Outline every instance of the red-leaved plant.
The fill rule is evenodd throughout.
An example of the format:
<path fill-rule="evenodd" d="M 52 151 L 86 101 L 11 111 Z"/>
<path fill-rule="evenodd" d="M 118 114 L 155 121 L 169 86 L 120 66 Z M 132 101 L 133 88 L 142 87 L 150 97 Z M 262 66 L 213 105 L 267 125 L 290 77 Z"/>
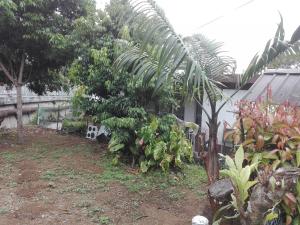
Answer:
<path fill-rule="evenodd" d="M 227 138 L 231 139 L 236 145 L 243 145 L 245 152 L 245 157 L 248 163 L 257 163 L 258 167 L 258 171 L 274 171 L 280 168 L 299 168 L 300 164 L 300 108 L 287 102 L 279 105 L 272 104 L 271 95 L 271 91 L 269 88 L 268 93 L 268 101 L 259 100 L 255 102 L 251 102 L 242 100 L 237 103 L 239 111 L 236 122 L 233 127 L 234 129 L 226 134 Z M 286 225 L 295 224 L 300 224 L 300 184 L 298 181 L 294 188 L 285 194 L 279 207 L 284 212 Z M 255 175 L 258 176 L 259 172 Z"/>

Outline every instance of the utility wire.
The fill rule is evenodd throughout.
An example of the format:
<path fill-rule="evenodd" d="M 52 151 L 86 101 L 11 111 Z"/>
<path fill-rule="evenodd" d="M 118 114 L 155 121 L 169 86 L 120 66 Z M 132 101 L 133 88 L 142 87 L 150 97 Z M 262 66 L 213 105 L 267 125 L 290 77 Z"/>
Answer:
<path fill-rule="evenodd" d="M 203 28 L 223 18 L 229 14 L 229 13 L 226 14 L 218 16 L 215 18 L 207 22 L 196 28 L 196 30 L 202 29 Z M 232 12 L 237 11 L 242 8 L 254 2 L 256 0 L 250 0 L 236 7 L 231 11 L 234 11 Z"/>

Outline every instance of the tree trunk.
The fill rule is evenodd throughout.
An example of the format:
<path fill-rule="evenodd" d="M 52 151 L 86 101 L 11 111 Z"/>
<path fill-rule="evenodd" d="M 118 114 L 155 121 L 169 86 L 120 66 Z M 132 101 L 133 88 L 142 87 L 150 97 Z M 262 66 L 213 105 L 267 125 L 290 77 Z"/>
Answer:
<path fill-rule="evenodd" d="M 12 68 L 10 71 L 9 71 L 2 62 L 0 59 L 0 70 L 2 70 L 7 78 L 9 79 L 16 88 L 17 94 L 17 142 L 20 144 L 22 144 L 24 140 L 23 136 L 23 132 L 22 103 L 22 89 L 23 81 L 22 83 L 23 77 L 24 68 L 25 62 L 25 53 L 23 53 L 21 57 L 19 72 L 17 77 L 13 76 L 15 75 L 15 73 Z"/>
<path fill-rule="evenodd" d="M 16 88 L 17 92 L 17 140 L 19 144 L 22 144 L 24 140 L 23 133 L 23 124 L 22 101 L 22 86 L 21 84 L 17 84 Z"/>
<path fill-rule="evenodd" d="M 217 116 L 213 116 L 211 120 L 209 122 L 209 134 L 208 153 L 208 162 L 207 169 L 208 179 L 210 184 L 215 182 L 219 177 L 219 169 L 218 150 L 217 140 L 218 126 L 218 118 Z"/>

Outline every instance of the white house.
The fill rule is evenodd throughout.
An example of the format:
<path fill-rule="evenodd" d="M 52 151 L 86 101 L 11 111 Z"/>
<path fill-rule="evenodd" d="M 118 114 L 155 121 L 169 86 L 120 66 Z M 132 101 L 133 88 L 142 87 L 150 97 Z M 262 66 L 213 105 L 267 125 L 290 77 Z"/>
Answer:
<path fill-rule="evenodd" d="M 219 114 L 219 120 L 220 124 L 218 132 L 218 143 L 221 145 L 223 142 L 224 128 L 224 124 L 232 125 L 235 121 L 235 110 L 236 112 L 235 103 L 243 98 L 247 93 L 249 89 L 253 84 L 256 79 L 256 77 L 250 81 L 236 94 L 228 101 L 222 109 Z M 206 115 L 194 100 L 191 101 L 187 100 L 184 107 L 184 120 L 190 122 L 194 122 L 201 125 L 201 132 L 207 134 L 205 138 L 208 138 L 208 128 L 207 124 L 208 120 Z M 236 88 L 238 84 L 240 76 L 235 74 L 229 75 L 223 78 L 220 82 L 224 84 L 223 92 L 226 97 L 221 101 L 217 102 L 217 107 L 220 107 L 235 91 L 236 93 Z M 203 105 L 208 113 L 210 113 L 210 105 L 208 100 L 205 94 L 203 100 Z"/>

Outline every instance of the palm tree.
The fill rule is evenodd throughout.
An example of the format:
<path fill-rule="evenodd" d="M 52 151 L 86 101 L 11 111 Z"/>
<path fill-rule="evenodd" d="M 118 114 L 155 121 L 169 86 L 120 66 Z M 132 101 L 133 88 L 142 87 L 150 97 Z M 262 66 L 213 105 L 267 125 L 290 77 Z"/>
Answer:
<path fill-rule="evenodd" d="M 217 145 L 218 115 L 220 111 L 225 105 L 240 89 L 239 89 L 231 96 L 227 98 L 219 108 L 216 107 L 216 102 L 224 97 L 221 89 L 222 85 L 215 80 L 227 73 L 234 63 L 231 58 L 223 56 L 220 50 L 221 44 L 209 40 L 200 35 L 196 35 L 187 38 L 183 38 L 176 33 L 161 9 L 157 5 L 154 0 L 129 0 L 134 12 L 133 17 L 137 25 L 134 31 L 134 37 L 137 43 L 126 50 L 116 61 L 116 65 L 118 69 L 124 69 L 137 76 L 142 77 L 144 84 L 155 81 L 156 85 L 154 93 L 165 86 L 164 84 L 177 81 L 179 72 L 184 94 L 196 100 L 209 119 L 209 138 L 208 163 L 206 167 L 210 183 L 218 179 L 219 171 Z M 268 42 L 264 51 L 261 55 L 258 54 L 254 57 L 245 73 L 242 77 L 241 87 L 256 74 L 264 69 L 271 62 L 281 54 L 294 54 L 294 52 L 299 50 L 300 29 L 297 30 L 290 41 L 284 41 L 284 33 L 282 19 L 274 38 Z M 210 115 L 207 111 L 201 104 L 204 92 L 209 100 L 212 112 Z"/>
<path fill-rule="evenodd" d="M 207 77 L 213 80 L 222 80 L 226 75 L 234 73 L 236 63 L 233 59 L 227 56 L 224 56 L 221 50 L 223 44 L 210 40 L 209 40 L 202 35 L 198 34 L 189 37 L 184 38 L 184 42 L 190 51 L 193 57 L 205 72 Z M 218 142 L 217 139 L 217 135 L 220 123 L 218 119 L 219 113 L 221 109 L 217 108 L 217 102 L 225 98 L 225 96 L 209 90 L 205 89 L 203 93 L 200 97 L 195 96 L 194 99 L 198 104 L 202 110 L 206 115 L 208 119 L 207 124 L 209 128 L 209 133 L 208 150 L 206 155 L 202 155 L 205 165 L 208 177 L 209 182 L 211 183 L 218 179 L 219 175 L 218 150 L 217 146 Z M 208 113 L 207 109 L 203 106 L 202 102 L 204 97 L 207 98 L 210 106 L 210 112 Z M 218 86 L 222 89 L 222 83 Z"/>

